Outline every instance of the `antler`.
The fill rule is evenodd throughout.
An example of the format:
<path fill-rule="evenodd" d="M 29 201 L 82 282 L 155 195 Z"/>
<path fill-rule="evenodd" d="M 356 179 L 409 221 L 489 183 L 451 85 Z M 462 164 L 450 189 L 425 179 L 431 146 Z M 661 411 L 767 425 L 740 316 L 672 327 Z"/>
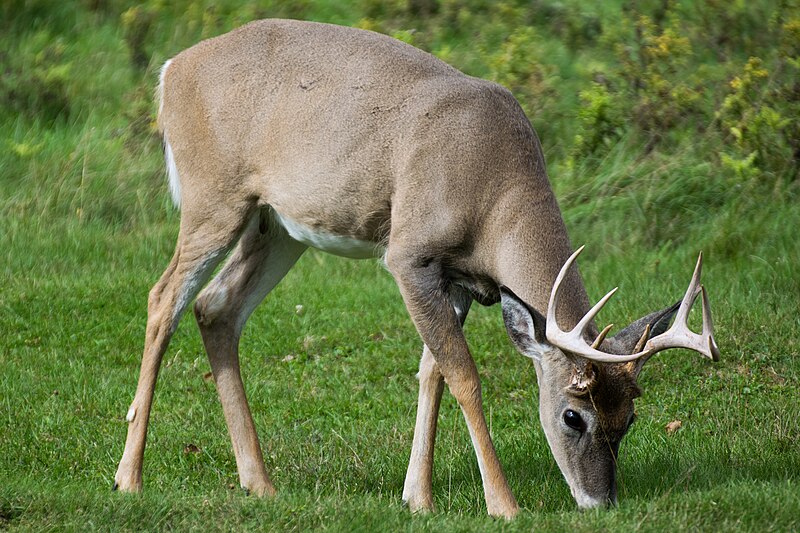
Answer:
<path fill-rule="evenodd" d="M 652 354 L 668 348 L 684 348 L 696 351 L 715 361 L 719 360 L 720 352 L 713 336 L 713 325 L 707 293 L 704 286 L 699 284 L 702 266 L 702 254 L 700 252 L 691 282 L 681 303 L 672 326 L 665 332 L 649 340 L 645 345 L 643 353 Z M 702 295 L 701 303 L 703 320 L 702 333 L 698 334 L 690 330 L 688 326 L 688 315 L 698 295 Z"/>
<path fill-rule="evenodd" d="M 555 281 L 549 303 L 546 322 L 546 337 L 551 344 L 572 354 L 602 363 L 619 363 L 631 361 L 650 356 L 660 351 L 670 348 L 684 348 L 696 351 L 716 362 L 721 354 L 713 337 L 713 327 L 706 289 L 699 282 L 702 266 L 702 252 L 699 256 L 692 279 L 681 303 L 673 324 L 667 331 L 645 342 L 647 331 L 637 345 L 635 353 L 628 355 L 618 355 L 606 353 L 598 350 L 599 344 L 596 340 L 591 347 L 584 338 L 585 331 L 591 321 L 615 292 L 617 288 L 612 289 L 585 315 L 571 331 L 565 333 L 557 324 L 556 313 L 559 297 L 559 289 L 567 271 L 585 247 L 581 246 L 566 261 Z M 703 332 L 699 334 L 690 330 L 688 324 L 688 315 L 697 297 L 702 294 Z"/>

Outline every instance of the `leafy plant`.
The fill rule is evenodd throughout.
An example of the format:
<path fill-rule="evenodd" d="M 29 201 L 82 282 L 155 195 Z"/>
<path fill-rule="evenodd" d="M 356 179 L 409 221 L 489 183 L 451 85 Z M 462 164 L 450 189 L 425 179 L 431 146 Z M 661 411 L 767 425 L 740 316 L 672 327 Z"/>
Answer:
<path fill-rule="evenodd" d="M 72 62 L 67 55 L 67 46 L 64 39 L 53 36 L 46 31 L 41 31 L 21 43 L 18 49 L 11 53 L 0 52 L 0 65 L 5 74 L 0 77 L 0 100 L 3 106 L 32 118 L 38 118 L 50 122 L 60 117 L 65 119 L 71 112 L 71 82 Z"/>
<path fill-rule="evenodd" d="M 152 28 L 157 12 L 146 5 L 137 5 L 126 10 L 121 16 L 121 24 L 125 41 L 128 47 L 130 53 L 132 64 L 138 69 L 143 70 L 147 67 L 150 61 L 150 55 L 145 47 L 147 40 Z"/>
<path fill-rule="evenodd" d="M 639 128 L 656 140 L 695 110 L 694 105 L 698 99 L 698 94 L 686 78 L 684 70 L 692 55 L 692 47 L 689 39 L 681 35 L 679 19 L 671 18 L 669 26 L 661 28 L 647 15 L 638 15 L 633 22 L 634 40 L 627 44 L 619 43 L 615 46 L 621 65 L 619 76 L 627 82 L 626 94 L 631 110 L 631 117 Z"/>
<path fill-rule="evenodd" d="M 554 69 L 536 60 L 541 43 L 534 28 L 523 26 L 513 31 L 500 45 L 497 50 L 484 50 L 483 55 L 488 71 L 488 78 L 504 86 L 517 96 L 529 117 L 538 117 L 551 106 L 554 95 L 554 86 L 557 82 Z"/>
<path fill-rule="evenodd" d="M 731 91 L 725 98 L 716 115 L 723 132 L 731 141 L 721 157 L 722 163 L 731 170 L 738 181 L 750 181 L 766 173 L 774 177 L 779 177 L 788 172 L 796 175 L 798 162 L 796 148 L 797 142 L 794 136 L 798 128 L 792 126 L 798 110 L 798 97 L 793 93 L 797 88 L 797 81 L 784 79 L 779 73 L 771 75 L 760 58 L 752 56 L 745 65 L 741 73 L 733 78 L 730 83 Z M 776 69 L 796 69 L 788 59 L 776 64 Z"/>
<path fill-rule="evenodd" d="M 605 85 L 595 82 L 579 93 L 580 107 L 578 111 L 578 117 L 577 132 L 573 141 L 572 156 L 578 158 L 584 158 L 596 154 L 601 150 L 610 148 L 611 144 L 620 139 L 624 131 L 625 118 L 620 99 L 610 93 Z"/>

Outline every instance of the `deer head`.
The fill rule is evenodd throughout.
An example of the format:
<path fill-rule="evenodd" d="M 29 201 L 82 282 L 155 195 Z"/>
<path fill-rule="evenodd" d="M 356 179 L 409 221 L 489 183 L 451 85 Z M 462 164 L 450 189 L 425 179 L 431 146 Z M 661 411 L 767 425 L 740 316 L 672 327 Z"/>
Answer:
<path fill-rule="evenodd" d="M 636 381 L 643 365 L 654 353 L 669 348 L 678 347 L 694 350 L 716 361 L 719 357 L 719 351 L 713 337 L 711 319 L 706 291 L 699 283 L 702 263 L 702 254 L 698 259 L 692 280 L 683 299 L 671 307 L 650 314 L 636 321 L 613 337 L 605 338 L 611 326 L 607 327 L 593 340 L 586 337 L 590 322 L 617 289 L 611 291 L 595 305 L 571 331 L 565 332 L 557 325 L 556 314 L 561 282 L 581 250 L 582 246 L 564 264 L 553 286 L 546 318 L 506 288 L 501 289 L 503 315 L 507 330 L 516 348 L 534 361 L 540 392 L 539 412 L 541 423 L 551 450 L 579 506 L 585 508 L 616 503 L 616 465 L 620 442 L 635 419 L 634 401 L 641 393 Z M 703 328 L 701 334 L 690 331 L 687 321 L 690 310 L 698 295 L 702 295 Z M 668 327 L 674 315 L 675 324 Z"/>

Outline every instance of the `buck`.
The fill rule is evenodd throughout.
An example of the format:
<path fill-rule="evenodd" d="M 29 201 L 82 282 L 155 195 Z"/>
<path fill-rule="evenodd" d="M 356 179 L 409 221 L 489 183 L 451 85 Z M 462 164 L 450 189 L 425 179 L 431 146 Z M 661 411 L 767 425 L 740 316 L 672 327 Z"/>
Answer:
<path fill-rule="evenodd" d="M 549 183 L 539 140 L 516 100 L 502 86 L 468 76 L 412 46 L 372 32 L 309 22 L 264 20 L 197 44 L 165 63 L 160 75 L 158 122 L 163 137 L 171 194 L 181 209 L 180 229 L 173 258 L 149 295 L 145 344 L 137 389 L 127 415 L 128 429 L 124 452 L 115 477 L 115 489 L 140 492 L 146 433 L 159 366 L 181 316 L 192 301 L 230 434 L 241 486 L 256 495 L 273 495 L 240 373 L 238 343 L 247 318 L 309 246 L 350 258 L 383 257 L 424 345 L 419 371 L 418 409 L 410 458 L 402 496 L 412 510 L 432 509 L 432 468 L 437 417 L 445 381 L 462 410 L 477 458 L 489 514 L 512 518 L 519 509 L 500 464 L 485 419 L 478 373 L 461 328 L 473 300 L 487 306 L 501 301 L 505 326 L 516 349 L 533 360 L 538 378 L 541 423 L 553 454 L 580 508 L 607 505 L 616 501 L 615 469 L 619 443 L 633 420 L 633 401 L 639 394 L 636 380 L 644 363 L 656 352 L 671 347 L 689 348 L 715 360 L 718 356 L 706 293 L 699 283 L 701 257 L 682 302 L 639 319 L 613 337 L 597 330 L 593 319 L 611 293 L 591 309 L 562 218 Z M 703 327 L 699 335 L 688 328 L 687 315 L 699 295 L 702 302 Z M 228 255 L 227 262 L 206 287 L 215 268 Z"/>

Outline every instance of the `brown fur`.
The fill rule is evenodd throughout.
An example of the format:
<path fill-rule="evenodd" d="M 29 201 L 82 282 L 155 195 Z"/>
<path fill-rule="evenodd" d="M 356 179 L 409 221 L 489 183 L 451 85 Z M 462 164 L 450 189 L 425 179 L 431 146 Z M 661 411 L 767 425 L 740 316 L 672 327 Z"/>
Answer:
<path fill-rule="evenodd" d="M 627 370 L 624 364 L 599 364 L 597 384 L 590 392 L 590 399 L 598 414 L 603 432 L 611 442 L 619 442 L 628 429 L 630 413 L 633 408 L 633 400 L 642 394 L 634 376 Z"/>

